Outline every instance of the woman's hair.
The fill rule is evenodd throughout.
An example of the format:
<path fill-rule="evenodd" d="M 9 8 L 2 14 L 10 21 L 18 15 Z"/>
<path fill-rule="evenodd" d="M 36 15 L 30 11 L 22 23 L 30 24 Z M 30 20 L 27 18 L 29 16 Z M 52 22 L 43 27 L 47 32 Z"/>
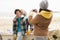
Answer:
<path fill-rule="evenodd" d="M 14 14 L 15 12 L 15 15 L 18 10 L 21 14 L 22 13 L 21 10 L 17 9 L 16 8 Z"/>

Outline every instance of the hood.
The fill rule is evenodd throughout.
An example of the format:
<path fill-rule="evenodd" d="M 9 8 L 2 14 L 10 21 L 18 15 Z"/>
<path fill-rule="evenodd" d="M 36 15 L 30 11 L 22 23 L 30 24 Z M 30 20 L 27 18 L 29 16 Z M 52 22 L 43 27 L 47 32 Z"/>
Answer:
<path fill-rule="evenodd" d="M 41 14 L 44 18 L 49 19 L 52 17 L 52 12 L 44 11 L 43 10 L 40 12 L 40 16 Z"/>

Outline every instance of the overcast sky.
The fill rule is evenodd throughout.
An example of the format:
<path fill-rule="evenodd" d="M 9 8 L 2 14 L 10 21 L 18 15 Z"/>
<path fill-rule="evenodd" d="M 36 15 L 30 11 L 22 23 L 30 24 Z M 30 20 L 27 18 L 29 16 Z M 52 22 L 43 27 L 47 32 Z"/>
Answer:
<path fill-rule="evenodd" d="M 17 9 L 23 9 L 27 11 L 27 13 L 28 15 L 31 10 L 37 8 L 35 9 L 39 9 L 39 2 L 40 4 L 41 0 L 0 0 L 0 17 L 4 17 L 2 16 L 6 17 L 4 16 L 9 17 L 9 16 L 13 17 L 14 15 L 14 10 Z M 48 8 L 53 11 L 60 11 L 60 0 L 56 1 L 58 0 L 48 0 L 49 4 L 49 7 Z"/>

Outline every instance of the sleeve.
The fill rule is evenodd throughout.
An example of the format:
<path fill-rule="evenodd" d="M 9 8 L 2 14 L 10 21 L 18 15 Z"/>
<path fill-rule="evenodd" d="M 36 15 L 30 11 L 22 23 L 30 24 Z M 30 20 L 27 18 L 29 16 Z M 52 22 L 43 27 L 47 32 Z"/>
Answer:
<path fill-rule="evenodd" d="M 15 30 L 14 27 L 15 27 L 14 20 L 13 22 L 13 31 Z"/>
<path fill-rule="evenodd" d="M 35 18 L 32 18 L 32 16 L 29 16 L 28 20 L 30 24 L 34 24 L 38 23 L 39 17 L 39 15 L 36 15 Z"/>
<path fill-rule="evenodd" d="M 23 17 L 20 19 L 23 20 L 25 18 Z"/>
<path fill-rule="evenodd" d="M 15 31 L 17 26 L 16 23 L 17 22 L 16 19 L 13 19 L 13 31 Z"/>

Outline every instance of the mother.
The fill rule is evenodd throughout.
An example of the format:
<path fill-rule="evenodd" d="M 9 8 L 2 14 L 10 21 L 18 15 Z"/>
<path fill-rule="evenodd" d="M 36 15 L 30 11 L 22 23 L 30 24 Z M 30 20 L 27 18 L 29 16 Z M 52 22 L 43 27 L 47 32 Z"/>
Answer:
<path fill-rule="evenodd" d="M 39 14 L 36 15 L 35 18 L 32 18 L 31 14 L 29 17 L 29 23 L 34 25 L 34 36 L 35 36 L 34 40 L 48 40 L 47 36 L 48 34 L 48 27 L 50 23 L 52 18 L 52 14 L 50 10 L 46 9 L 48 8 L 48 2 L 46 1 L 42 1 L 40 4 Z"/>

